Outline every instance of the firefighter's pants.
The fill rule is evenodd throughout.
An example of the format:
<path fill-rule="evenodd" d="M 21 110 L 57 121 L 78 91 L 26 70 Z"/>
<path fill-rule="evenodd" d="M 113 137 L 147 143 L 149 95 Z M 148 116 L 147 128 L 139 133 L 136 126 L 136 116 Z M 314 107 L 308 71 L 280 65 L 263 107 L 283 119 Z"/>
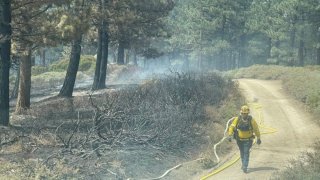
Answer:
<path fill-rule="evenodd" d="M 241 159 L 242 163 L 242 168 L 247 168 L 249 163 L 250 149 L 252 146 L 253 140 L 237 140 L 237 144 L 239 148 L 240 152 Z"/>

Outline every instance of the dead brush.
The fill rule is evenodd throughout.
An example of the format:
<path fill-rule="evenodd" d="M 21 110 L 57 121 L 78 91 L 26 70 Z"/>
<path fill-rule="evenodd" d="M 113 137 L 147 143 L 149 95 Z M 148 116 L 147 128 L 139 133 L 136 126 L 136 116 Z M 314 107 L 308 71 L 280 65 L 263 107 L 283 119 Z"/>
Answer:
<path fill-rule="evenodd" d="M 111 94 L 107 94 L 106 102 L 100 107 L 96 105 L 93 101 L 91 94 L 90 97 L 90 101 L 95 110 L 94 121 L 94 126 L 98 136 L 104 140 L 109 144 L 111 144 L 119 135 L 120 137 L 123 130 L 124 116 L 124 112 L 116 104 L 120 104 L 115 101 L 119 100 L 118 95 L 117 93 L 109 93 Z"/>
<path fill-rule="evenodd" d="M 99 107 L 92 101 L 92 105 L 95 110 L 94 124 L 99 137 L 112 143 L 124 144 L 128 143 L 141 144 L 148 144 L 165 148 L 173 148 L 182 147 L 193 142 L 200 133 L 193 128 L 195 124 L 202 124 L 209 120 L 205 114 L 204 105 L 216 105 L 228 97 L 228 92 L 233 89 L 233 83 L 230 81 L 226 81 L 217 75 L 213 74 L 204 74 L 186 73 L 184 74 L 176 73 L 161 79 L 153 80 L 150 83 L 134 88 L 123 89 L 119 91 L 106 95 L 106 101 L 103 106 Z"/>

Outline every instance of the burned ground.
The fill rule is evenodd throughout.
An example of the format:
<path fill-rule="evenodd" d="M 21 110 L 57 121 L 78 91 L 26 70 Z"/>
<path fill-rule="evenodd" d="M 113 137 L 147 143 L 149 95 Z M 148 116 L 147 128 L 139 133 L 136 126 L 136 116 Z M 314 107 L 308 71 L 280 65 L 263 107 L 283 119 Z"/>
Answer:
<path fill-rule="evenodd" d="M 209 160 L 199 162 L 201 168 L 215 166 L 214 159 L 208 154 L 212 153 L 208 148 L 222 136 L 221 132 L 223 128 L 220 124 L 226 118 L 231 115 L 226 102 L 235 101 L 237 92 L 235 84 L 230 80 L 224 79 L 215 74 L 197 74 L 193 73 L 183 74 L 176 73 L 172 75 L 148 80 L 140 85 L 117 88 L 111 88 L 95 92 L 81 90 L 82 94 L 69 99 L 54 97 L 33 104 L 32 108 L 23 115 L 13 115 L 11 127 L 1 132 L 1 159 L 4 163 L 2 172 L 9 178 L 15 177 L 65 179 L 75 178 L 80 179 L 148 179 L 160 176 L 168 169 L 180 163 L 192 160 L 201 157 Z M 12 171 L 16 173 L 8 173 Z"/>

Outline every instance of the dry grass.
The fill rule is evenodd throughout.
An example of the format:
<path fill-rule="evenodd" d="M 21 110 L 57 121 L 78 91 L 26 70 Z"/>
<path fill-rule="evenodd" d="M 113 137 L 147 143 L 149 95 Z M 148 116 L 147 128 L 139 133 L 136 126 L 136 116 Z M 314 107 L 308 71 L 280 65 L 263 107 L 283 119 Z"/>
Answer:
<path fill-rule="evenodd" d="M 306 104 L 313 113 L 318 116 L 320 115 L 320 90 L 319 92 L 320 86 L 320 66 L 295 67 L 287 67 L 272 65 L 255 65 L 248 68 L 243 68 L 236 71 L 229 72 L 229 74 L 237 78 L 246 78 L 269 79 L 273 79 L 282 80 L 283 86 L 286 90 L 288 92 L 295 98 L 300 101 Z"/>
<path fill-rule="evenodd" d="M 298 180 L 302 179 L 315 180 L 320 178 L 320 155 L 318 151 L 320 148 L 320 142 L 318 142 L 314 145 L 313 149 L 316 151 L 311 151 L 303 153 L 298 159 L 294 160 L 292 160 L 289 166 L 283 171 L 278 173 L 272 177 L 272 179 L 283 180 Z"/>

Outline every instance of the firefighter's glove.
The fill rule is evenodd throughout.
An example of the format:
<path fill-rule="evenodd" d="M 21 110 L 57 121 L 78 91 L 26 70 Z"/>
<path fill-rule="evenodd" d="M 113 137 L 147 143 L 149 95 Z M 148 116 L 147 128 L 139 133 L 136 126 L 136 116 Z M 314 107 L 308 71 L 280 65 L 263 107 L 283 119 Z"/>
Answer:
<path fill-rule="evenodd" d="M 261 140 L 259 139 L 257 139 L 257 144 L 260 145 L 261 144 Z"/>

